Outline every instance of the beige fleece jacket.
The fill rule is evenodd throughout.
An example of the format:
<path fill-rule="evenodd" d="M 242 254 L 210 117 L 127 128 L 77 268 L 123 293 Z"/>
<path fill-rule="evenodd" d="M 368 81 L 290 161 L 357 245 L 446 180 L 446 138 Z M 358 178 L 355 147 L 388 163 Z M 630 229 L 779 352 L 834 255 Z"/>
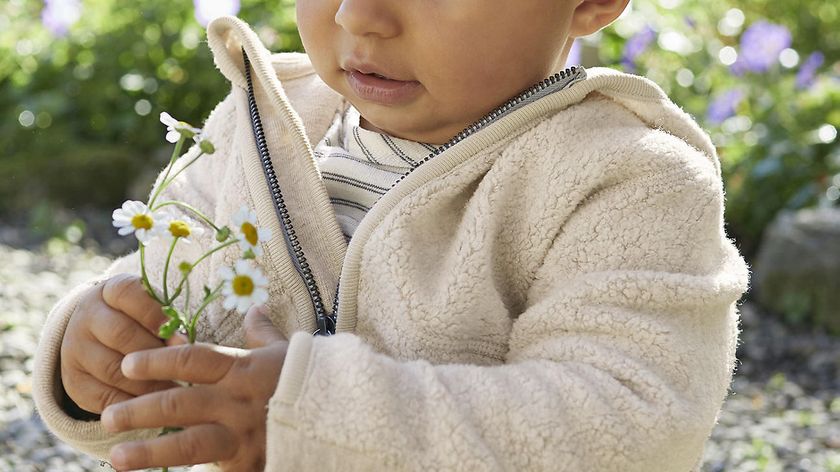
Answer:
<path fill-rule="evenodd" d="M 418 168 L 380 199 L 361 223 L 348 247 L 338 226 L 311 150 L 347 103 L 323 84 L 303 54 L 270 55 L 247 25 L 234 18 L 222 18 L 209 26 L 209 42 L 220 70 L 233 83 L 232 92 L 211 115 L 205 127 L 219 151 L 187 170 L 167 192 L 224 222 L 243 202 L 255 208 L 260 222 L 276 236 L 264 246 L 263 264 L 270 279 L 270 317 L 292 341 L 277 388 L 268 408 L 267 470 L 418 471 L 425 470 L 686 471 L 696 467 L 731 381 L 738 333 L 736 302 L 747 287 L 748 268 L 723 230 L 723 193 L 718 159 L 708 136 L 649 80 L 604 69 L 590 69 L 586 80 L 508 114 Z M 82 287 L 62 299 L 50 313 L 36 358 L 34 399 L 43 418 L 55 435 L 86 452 L 105 459 L 111 446 L 126 439 L 156 435 L 156 430 L 109 435 L 98 422 L 74 421 L 60 407 L 59 347 Z M 316 338 L 312 303 L 289 258 L 258 157 L 248 115 L 241 46 L 253 62 L 258 101 L 278 177 L 295 227 L 325 300 L 331 300 L 340 276 L 338 335 Z M 200 325 L 200 340 L 241 347 L 241 318 L 216 304 Z M 216 254 L 195 276 L 216 281 L 218 266 L 234 262 L 237 250 Z M 116 261 L 107 273 L 139 272 L 136 253 Z M 151 273 L 160 273 L 165 250 L 149 250 Z"/>

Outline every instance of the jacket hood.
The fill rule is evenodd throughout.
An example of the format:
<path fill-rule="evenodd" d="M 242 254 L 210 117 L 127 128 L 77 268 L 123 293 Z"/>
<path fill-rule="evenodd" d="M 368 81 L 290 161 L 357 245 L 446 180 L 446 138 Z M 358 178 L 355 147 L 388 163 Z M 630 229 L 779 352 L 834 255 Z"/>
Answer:
<path fill-rule="evenodd" d="M 608 97 L 630 111 L 651 128 L 664 131 L 682 140 L 705 155 L 714 165 L 719 176 L 720 168 L 715 147 L 709 137 L 691 117 L 671 100 L 660 87 L 649 79 L 603 67 L 586 68 L 587 77 L 573 86 L 549 95 L 526 106 L 504 118 L 522 121 L 535 118 L 535 115 L 548 116 L 582 101 L 590 94 L 597 93 Z M 310 121 L 296 113 L 284 91 L 283 82 L 316 75 L 308 55 L 301 53 L 289 53 L 271 54 L 248 24 L 235 17 L 228 16 L 216 19 L 208 26 L 208 39 L 217 67 L 233 85 L 243 89 L 247 88 L 242 53 L 244 49 L 252 64 L 256 79 L 279 108 L 302 134 L 307 134 L 310 141 L 319 140 L 322 134 L 304 129 L 303 123 Z M 348 105 L 343 98 L 318 79 L 322 95 L 320 99 L 331 101 L 338 107 Z M 306 100 L 310 101 L 320 98 L 308 96 Z"/>

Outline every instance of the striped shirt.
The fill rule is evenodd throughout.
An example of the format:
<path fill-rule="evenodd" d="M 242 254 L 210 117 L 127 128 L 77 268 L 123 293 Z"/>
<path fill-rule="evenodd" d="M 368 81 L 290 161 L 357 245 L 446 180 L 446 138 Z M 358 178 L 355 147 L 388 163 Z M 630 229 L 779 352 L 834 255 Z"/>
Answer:
<path fill-rule="evenodd" d="M 404 174 L 408 172 L 436 148 L 432 145 L 400 139 L 360 128 L 360 113 L 352 105 L 346 112 L 337 114 L 335 119 L 324 138 L 316 147 L 314 153 L 339 224 L 347 240 L 351 238 L 360 221 L 381 196 Z"/>
<path fill-rule="evenodd" d="M 400 139 L 360 128 L 360 113 L 351 105 L 345 113 L 338 112 L 324 139 L 315 147 L 315 156 L 339 223 L 345 237 L 349 241 L 360 221 L 381 196 L 385 194 L 397 180 L 431 154 L 437 148 L 433 145 Z M 515 105 L 506 109 L 506 114 L 548 95 L 568 88 L 586 77 L 584 69 L 577 69 L 527 95 L 525 99 L 517 101 Z"/>

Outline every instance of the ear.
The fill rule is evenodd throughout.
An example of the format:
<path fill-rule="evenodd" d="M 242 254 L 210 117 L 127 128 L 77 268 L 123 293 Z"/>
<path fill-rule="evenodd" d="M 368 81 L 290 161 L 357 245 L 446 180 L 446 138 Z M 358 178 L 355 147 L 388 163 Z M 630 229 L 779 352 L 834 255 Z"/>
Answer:
<path fill-rule="evenodd" d="M 586 36 L 596 32 L 610 24 L 618 18 L 626 8 L 630 0 L 579 0 L 579 4 L 573 14 L 569 36 L 576 37 Z"/>

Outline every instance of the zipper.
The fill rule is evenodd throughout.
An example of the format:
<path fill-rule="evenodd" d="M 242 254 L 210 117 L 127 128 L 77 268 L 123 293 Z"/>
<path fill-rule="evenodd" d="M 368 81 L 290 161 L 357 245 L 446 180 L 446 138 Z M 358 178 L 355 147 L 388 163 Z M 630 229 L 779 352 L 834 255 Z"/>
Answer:
<path fill-rule="evenodd" d="M 312 272 L 296 234 L 272 163 L 256 101 L 251 73 L 251 64 L 243 46 L 242 50 L 245 68 L 245 75 L 248 86 L 248 98 L 252 127 L 258 152 L 280 224 L 288 253 L 297 272 L 303 280 L 312 303 L 316 318 L 318 329 L 315 334 L 331 334 L 335 332 L 335 317 L 328 314 L 324 306 L 321 295 Z"/>
<path fill-rule="evenodd" d="M 297 271 L 304 281 L 315 311 L 317 330 L 312 334 L 327 336 L 335 334 L 339 304 L 340 273 L 332 305 L 332 313 L 327 313 L 313 274 L 295 234 L 293 225 L 283 199 L 267 146 L 254 93 L 249 59 L 243 47 L 245 74 L 248 85 L 248 96 L 252 125 L 259 155 L 281 225 L 288 252 Z M 586 78 L 585 68 L 573 66 L 557 73 L 535 84 L 509 100 L 463 130 L 446 143 L 440 146 L 402 175 L 389 187 L 389 191 L 401 182 L 420 166 L 441 154 L 504 115 L 557 91 L 569 87 Z"/>

